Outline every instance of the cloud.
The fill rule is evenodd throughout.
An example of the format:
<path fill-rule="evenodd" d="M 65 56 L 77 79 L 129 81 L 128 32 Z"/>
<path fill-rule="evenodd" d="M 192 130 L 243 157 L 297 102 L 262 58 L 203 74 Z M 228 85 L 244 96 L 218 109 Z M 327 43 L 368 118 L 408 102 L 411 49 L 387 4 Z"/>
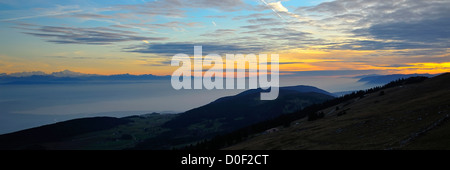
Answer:
<path fill-rule="evenodd" d="M 264 52 L 278 52 L 281 50 L 286 50 L 300 48 L 305 47 L 312 44 L 320 44 L 323 40 L 316 38 L 314 38 L 312 33 L 301 31 L 301 29 L 291 28 L 287 28 L 290 22 L 286 22 L 280 23 L 276 20 L 268 19 L 264 18 L 260 20 L 255 18 L 255 21 L 263 22 L 261 24 L 242 26 L 241 27 L 249 30 L 229 29 L 218 29 L 210 33 L 202 34 L 202 36 L 217 38 L 229 38 L 222 41 L 229 43 L 234 42 L 243 48 L 245 46 L 250 47 L 248 46 L 259 47 L 251 49 L 261 49 L 261 51 L 256 51 L 257 53 Z M 271 42 L 273 43 L 266 43 Z"/>
<path fill-rule="evenodd" d="M 284 50 L 296 49 L 306 47 L 309 45 L 316 45 L 324 42 L 322 39 L 318 38 L 312 33 L 304 29 L 305 21 L 300 21 L 296 19 L 282 19 L 270 13 L 254 13 L 252 14 L 244 15 L 233 18 L 235 20 L 240 20 L 247 19 L 246 22 L 251 24 L 247 25 L 241 25 L 240 28 L 242 28 L 237 35 L 245 35 L 251 37 L 253 37 L 248 40 L 264 42 L 270 46 L 270 49 L 277 51 Z M 279 15 L 292 16 L 289 14 L 283 13 L 280 11 Z"/>
<path fill-rule="evenodd" d="M 450 1 L 434 0 L 425 1 L 419 0 L 405 0 L 401 1 L 393 0 L 337 0 L 329 2 L 325 2 L 315 6 L 298 8 L 296 12 L 305 15 L 309 15 L 313 22 L 309 22 L 309 26 L 315 27 L 319 31 L 325 31 L 332 34 L 336 37 L 342 37 L 340 42 L 334 45 L 330 45 L 332 49 L 371 50 L 408 49 L 415 49 L 428 48 L 432 49 L 441 48 L 449 48 L 450 36 L 450 25 L 448 21 L 450 14 Z"/>
<path fill-rule="evenodd" d="M 115 17 L 111 15 L 96 14 L 94 13 L 72 13 L 74 14 L 66 15 L 68 17 L 73 17 L 83 19 L 89 20 L 98 19 L 112 19 Z"/>
<path fill-rule="evenodd" d="M 334 20 L 335 24 L 341 24 L 350 18 L 356 22 L 352 22 L 352 26 L 359 27 L 366 27 L 374 24 L 393 23 L 401 21 L 404 22 L 418 21 L 439 18 L 443 16 L 448 16 L 450 8 L 450 2 L 439 0 L 431 0 L 427 1 L 419 0 L 404 0 L 400 1 L 396 0 L 337 0 L 329 2 L 325 2 L 315 6 L 309 7 L 300 7 L 295 11 L 306 15 L 308 14 L 324 19 L 329 22 Z"/>
<path fill-rule="evenodd" d="M 79 13 L 84 11 L 78 7 L 80 6 L 74 5 L 63 6 L 61 5 L 55 5 L 54 7 L 50 8 L 41 8 L 24 11 L 19 11 L 20 15 L 27 14 L 29 15 L 25 16 L 20 16 L 7 18 L 3 19 L 0 19 L 0 22 L 7 22 L 20 20 L 31 19 L 47 17 L 53 17 L 65 15 L 74 14 Z"/>
<path fill-rule="evenodd" d="M 428 48 L 426 49 L 406 50 L 398 51 L 393 52 L 394 55 L 399 56 L 436 56 L 440 56 L 448 54 L 448 50 L 445 48 Z"/>
<path fill-rule="evenodd" d="M 44 38 L 46 41 L 55 43 L 60 44 L 77 44 L 100 45 L 104 45 L 111 44 L 119 42 L 134 41 L 161 41 L 166 40 L 169 38 L 161 37 L 151 37 L 141 36 L 134 32 L 102 27 L 83 28 L 67 27 L 46 26 L 42 26 L 38 28 L 30 28 L 24 33 L 35 36 Z"/>
<path fill-rule="evenodd" d="M 283 74 L 283 76 L 350 76 L 368 74 L 378 74 L 383 72 L 383 70 L 322 70 L 318 71 L 280 71 L 281 74 Z"/>
<path fill-rule="evenodd" d="M 238 16 L 231 18 L 234 20 L 239 20 L 248 19 L 259 18 L 269 16 L 274 16 L 270 13 L 251 13 L 253 14 L 243 15 Z"/>
<path fill-rule="evenodd" d="M 297 64 L 302 64 L 306 62 L 279 62 L 279 65 L 284 65 Z"/>
<path fill-rule="evenodd" d="M 306 11 L 313 12 L 320 12 L 336 14 L 340 14 L 348 11 L 346 7 L 345 8 L 346 4 L 349 4 L 349 2 L 344 0 L 345 1 L 336 0 L 338 1 L 334 1 L 321 3 L 319 5 L 309 8 L 301 8 L 297 10 L 299 10 L 306 9 Z M 352 3 L 355 4 L 357 3 Z"/>
<path fill-rule="evenodd" d="M 312 33 L 306 32 L 296 29 L 292 28 L 280 27 L 277 27 L 273 28 L 269 28 L 265 31 L 256 31 L 259 32 L 256 36 L 263 40 L 272 42 L 276 42 L 278 43 L 269 44 L 274 48 L 272 49 L 281 50 L 285 50 L 296 49 L 306 47 L 312 45 L 318 44 L 322 44 L 324 40 L 317 38 L 315 38 Z"/>
<path fill-rule="evenodd" d="M 66 59 L 71 57 L 63 56 L 48 56 L 47 57 L 51 58 L 62 59 Z"/>
<path fill-rule="evenodd" d="M 277 2 L 267 3 L 268 6 L 274 10 L 278 12 L 288 12 L 289 10 L 281 4 L 281 1 L 279 1 Z"/>
<path fill-rule="evenodd" d="M 249 5 L 245 3 L 241 0 L 222 0 L 218 1 L 206 0 L 192 0 L 188 1 L 182 0 L 160 0 L 156 1 L 147 2 L 143 4 L 129 5 L 120 5 L 116 6 L 117 9 L 130 11 L 133 14 L 152 16 L 180 17 L 183 17 L 186 12 L 185 9 L 189 8 L 210 9 L 216 9 L 222 11 L 236 11 L 245 9 L 249 7 Z"/>
<path fill-rule="evenodd" d="M 450 23 L 450 19 L 449 15 L 444 16 L 440 18 L 434 19 L 424 19 L 419 21 L 405 22 L 400 21 L 398 22 L 392 22 L 379 24 L 375 24 L 367 28 L 352 31 L 358 36 L 369 36 L 375 39 L 386 40 L 395 40 L 405 42 L 426 43 L 425 46 L 431 43 L 435 47 L 450 48 Z"/>
<path fill-rule="evenodd" d="M 247 20 L 247 22 L 255 24 L 260 23 L 271 23 L 276 22 L 279 20 L 272 18 L 254 18 L 256 19 L 251 19 Z"/>
<path fill-rule="evenodd" d="M 218 30 L 213 31 L 215 32 L 203 34 L 200 36 L 214 37 L 229 36 L 235 34 L 235 32 L 238 30 L 232 29 L 216 29 Z"/>
<path fill-rule="evenodd" d="M 223 19 L 224 18 L 228 18 L 228 16 L 224 15 L 208 15 L 210 16 L 205 16 L 205 18 L 214 18 L 218 19 L 219 18 Z"/>
<path fill-rule="evenodd" d="M 270 2 L 268 2 L 265 0 L 259 0 L 263 5 L 264 6 L 260 6 L 261 10 L 269 9 L 273 11 L 277 16 L 283 20 L 290 20 L 295 19 L 293 20 L 303 19 L 303 18 L 296 14 L 289 11 L 289 9 L 284 6 L 283 7 L 282 1 L 278 1 L 268 0 Z"/>
<path fill-rule="evenodd" d="M 83 11 L 81 10 L 74 10 L 72 11 L 59 12 L 51 13 L 42 14 L 27 16 L 19 17 L 3 19 L 0 20 L 2 22 L 12 21 L 28 19 L 38 18 L 45 17 L 55 16 L 68 14 L 71 13 L 75 13 Z"/>
<path fill-rule="evenodd" d="M 260 0 L 260 2 L 262 2 L 265 6 L 266 7 L 270 9 L 280 18 L 284 19 L 283 16 L 281 16 L 279 12 L 287 12 L 282 10 L 288 10 L 282 6 L 281 2 L 277 3 L 268 3 L 264 0 Z"/>
<path fill-rule="evenodd" d="M 399 57 L 398 62 L 403 63 L 448 63 L 450 60 L 450 55 L 439 56 L 425 55 L 424 56 L 416 57 L 406 57 L 400 58 Z"/>
<path fill-rule="evenodd" d="M 264 33 L 260 34 L 265 36 L 263 37 L 266 38 L 280 40 L 287 40 L 291 39 L 294 40 L 309 39 L 308 35 L 311 35 L 311 33 L 305 32 L 298 30 L 295 29 L 282 27 L 283 28 L 271 28 L 269 33 Z"/>
<path fill-rule="evenodd" d="M 147 57 L 143 56 L 141 60 L 142 61 L 146 62 L 145 63 L 141 65 L 147 66 L 154 67 L 159 67 L 170 66 L 171 64 L 171 60 L 168 58 L 159 58 Z"/>
<path fill-rule="evenodd" d="M 226 54 L 243 54 L 258 53 L 267 50 L 263 46 L 243 44 L 226 44 L 206 42 L 200 43 L 193 43 L 175 42 L 170 43 L 150 44 L 139 45 L 122 49 L 127 52 L 150 54 L 156 54 L 171 57 L 177 54 L 181 54 L 194 55 L 194 46 L 202 46 L 203 55 L 213 54 L 217 54 L 221 55 Z"/>
<path fill-rule="evenodd" d="M 212 8 L 219 9 L 225 11 L 235 11 L 241 9 L 242 9 L 247 6 L 246 5 L 243 1 L 239 0 L 222 0 L 218 1 L 204 0 L 192 0 L 184 4 L 186 5 L 186 6 L 202 8 Z M 182 1 L 185 2 L 184 0 Z"/>
<path fill-rule="evenodd" d="M 391 64 L 392 65 L 377 66 L 380 67 L 391 67 L 395 68 L 402 67 L 411 67 L 415 65 L 407 64 Z"/>
<path fill-rule="evenodd" d="M 258 29 L 262 27 L 261 25 L 246 25 L 244 26 L 239 27 L 242 28 L 247 29 L 254 30 Z"/>
<path fill-rule="evenodd" d="M 168 22 L 159 24 L 154 23 L 154 24 L 141 25 L 139 26 L 144 26 L 154 28 L 158 28 L 158 27 L 162 28 L 167 27 L 194 27 L 201 26 L 201 23 L 199 22 L 188 22 L 174 21 L 170 21 L 172 22 Z"/>
<path fill-rule="evenodd" d="M 396 50 L 415 49 L 432 48 L 434 48 L 435 47 L 431 44 L 425 44 L 413 42 L 400 42 L 377 40 L 378 41 L 372 40 L 353 40 L 355 41 L 338 43 L 328 46 L 327 49 L 335 49 L 344 50 L 348 49 L 353 50 Z"/>

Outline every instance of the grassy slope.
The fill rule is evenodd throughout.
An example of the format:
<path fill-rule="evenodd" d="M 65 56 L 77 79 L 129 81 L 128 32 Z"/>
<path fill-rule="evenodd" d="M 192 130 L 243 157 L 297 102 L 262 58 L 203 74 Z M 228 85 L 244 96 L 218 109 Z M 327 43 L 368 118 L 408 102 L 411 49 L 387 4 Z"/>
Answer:
<path fill-rule="evenodd" d="M 446 123 L 441 126 L 438 127 L 434 130 L 430 131 L 404 147 L 404 149 L 425 150 L 429 150 L 450 149 L 450 123 Z"/>
<path fill-rule="evenodd" d="M 160 127 L 160 125 L 168 121 L 177 116 L 172 114 L 154 115 L 137 116 L 121 118 L 127 120 L 131 120 L 131 123 L 126 124 L 122 125 L 109 129 L 84 134 L 75 136 L 60 142 L 44 143 L 43 146 L 48 149 L 65 150 L 104 150 L 117 150 L 131 148 L 137 143 L 144 140 L 155 136 L 168 130 Z"/>
<path fill-rule="evenodd" d="M 294 122 L 292 126 L 288 128 L 280 128 L 279 132 L 268 134 L 259 134 L 246 141 L 225 149 L 450 149 L 450 126 L 448 121 L 444 121 L 438 126 L 424 133 L 420 133 L 440 120 L 444 119 L 450 112 L 450 75 L 446 74 L 426 81 L 421 83 L 392 88 L 385 90 L 385 95 L 380 96 L 379 93 L 373 93 L 361 99 L 356 99 L 352 102 L 339 104 L 340 110 L 335 111 L 335 106 L 324 110 L 326 117 L 317 121 L 309 122 L 304 119 Z M 336 114 L 340 111 L 348 108 L 347 114 L 338 117 Z M 410 138 L 417 134 L 421 134 L 416 137 Z"/>

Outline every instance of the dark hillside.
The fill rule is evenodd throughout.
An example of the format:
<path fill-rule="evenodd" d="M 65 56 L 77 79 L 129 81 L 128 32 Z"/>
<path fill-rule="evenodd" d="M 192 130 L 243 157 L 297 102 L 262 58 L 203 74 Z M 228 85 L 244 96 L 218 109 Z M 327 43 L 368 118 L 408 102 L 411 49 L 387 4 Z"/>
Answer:
<path fill-rule="evenodd" d="M 130 122 L 129 120 L 116 118 L 106 117 L 97 117 L 93 118 L 87 118 L 71 120 L 29 129 L 0 136 L 0 149 L 33 149 L 33 147 L 39 147 L 41 143 L 62 141 L 67 138 L 86 133 L 108 129 L 121 125 L 126 124 Z"/>
<path fill-rule="evenodd" d="M 354 97 L 320 109 L 315 110 L 315 113 L 323 113 L 325 117 L 310 121 L 305 118 L 293 121 L 289 126 L 266 126 L 266 129 L 277 128 L 277 133 L 255 133 L 239 143 L 227 148 L 231 149 L 354 149 L 450 149 L 448 137 L 450 133 L 449 123 L 450 107 L 450 74 L 444 74 L 431 78 L 415 77 L 392 82 L 383 87 L 369 90 Z"/>

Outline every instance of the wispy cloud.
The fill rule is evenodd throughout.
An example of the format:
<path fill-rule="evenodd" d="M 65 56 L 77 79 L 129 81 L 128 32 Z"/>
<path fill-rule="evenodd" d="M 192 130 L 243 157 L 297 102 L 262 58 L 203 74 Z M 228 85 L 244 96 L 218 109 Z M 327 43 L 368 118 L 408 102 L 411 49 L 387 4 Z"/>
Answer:
<path fill-rule="evenodd" d="M 350 76 L 368 74 L 379 74 L 385 72 L 382 70 L 322 70 L 318 71 L 283 71 L 279 72 L 284 75 L 282 76 Z"/>
<path fill-rule="evenodd" d="M 57 16 L 71 14 L 81 12 L 84 10 L 71 10 L 69 11 L 47 12 L 43 14 L 32 15 L 28 16 L 18 17 L 3 19 L 0 20 L 2 22 L 14 21 L 27 19 L 31 19 L 45 17 Z"/>
<path fill-rule="evenodd" d="M 217 54 L 221 55 L 226 54 L 243 54 L 258 53 L 267 50 L 262 46 L 251 45 L 245 44 L 232 44 L 204 42 L 191 43 L 177 42 L 170 43 L 149 44 L 145 44 L 124 48 L 123 50 L 127 52 L 139 53 L 148 54 L 157 54 L 166 56 L 171 57 L 177 54 L 183 54 L 194 55 L 194 46 L 202 46 L 203 53 L 204 55 L 211 54 Z"/>
<path fill-rule="evenodd" d="M 234 11 L 243 10 L 248 8 L 248 4 L 247 4 L 241 0 L 222 0 L 218 1 L 206 0 L 192 0 L 188 1 L 180 0 L 161 0 L 157 1 L 153 1 L 147 2 L 143 4 L 133 5 L 120 5 L 116 7 L 122 10 L 126 10 L 130 11 L 134 14 L 150 16 L 150 17 L 155 16 L 159 16 L 174 17 L 179 18 L 184 17 L 186 12 L 185 8 L 210 9 L 215 9 L 223 11 Z"/>
<path fill-rule="evenodd" d="M 169 38 L 161 37 L 153 37 L 141 36 L 136 32 L 120 30 L 109 28 L 96 27 L 88 28 L 59 27 L 53 26 L 42 26 L 38 28 L 32 28 L 28 29 L 25 33 L 31 35 L 40 37 L 45 38 L 46 41 L 61 44 L 77 44 L 100 45 L 106 45 L 119 42 L 134 41 L 159 41 L 166 40 Z"/>
<path fill-rule="evenodd" d="M 231 36 L 236 33 L 237 30 L 233 29 L 218 29 L 213 32 L 211 33 L 206 33 L 201 35 L 201 36 L 212 37 L 230 36 Z"/>

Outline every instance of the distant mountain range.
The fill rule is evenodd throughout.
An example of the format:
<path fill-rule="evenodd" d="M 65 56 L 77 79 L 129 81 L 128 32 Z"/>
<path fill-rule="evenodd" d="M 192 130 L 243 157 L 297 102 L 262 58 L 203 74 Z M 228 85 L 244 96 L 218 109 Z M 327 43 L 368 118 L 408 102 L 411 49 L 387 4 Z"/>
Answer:
<path fill-rule="evenodd" d="M 363 82 L 367 84 L 376 84 L 383 85 L 396 80 L 401 79 L 405 79 L 407 78 L 420 76 L 427 77 L 433 77 L 437 75 L 429 74 L 395 74 L 391 75 L 375 75 L 357 76 L 353 78 L 359 78 L 359 81 L 357 82 Z"/>
<path fill-rule="evenodd" d="M 59 84 L 76 83 L 85 82 L 106 81 L 110 82 L 111 81 L 132 81 L 155 80 L 169 80 L 171 76 L 158 76 L 149 74 L 139 75 L 124 74 L 112 75 L 82 74 L 84 73 L 75 72 L 66 70 L 59 72 L 55 72 L 48 74 L 39 71 L 33 72 L 26 72 L 7 74 L 0 74 L 0 84 Z"/>
<path fill-rule="evenodd" d="M 40 76 L 44 76 L 63 77 L 80 77 L 95 76 L 99 76 L 95 74 L 86 74 L 78 72 L 74 72 L 69 70 L 62 70 L 64 71 L 56 72 L 55 72 L 48 74 L 44 72 L 40 71 L 24 72 L 20 72 L 8 74 L 2 73 L 0 76 L 19 77 L 23 77 Z"/>
<path fill-rule="evenodd" d="M 107 82 L 134 81 L 157 80 L 170 80 L 171 76 L 160 76 L 149 74 L 137 75 L 125 74 L 109 75 L 87 74 L 82 73 L 78 72 L 74 72 L 69 70 L 65 70 L 63 71 L 50 73 L 48 74 L 44 72 L 40 71 L 26 72 L 21 72 L 8 74 L 4 73 L 0 73 L 0 84 L 65 84 L 76 83 L 91 82 Z M 405 78 L 420 76 L 428 77 L 432 77 L 437 75 L 427 74 L 405 74 L 383 75 L 372 74 L 370 75 L 365 75 L 352 77 L 360 80 L 357 82 L 363 82 L 367 84 L 378 85 L 382 85 L 398 79 Z M 295 88 L 290 90 L 298 91 L 295 86 L 289 88 Z M 302 87 L 301 90 L 304 90 L 305 87 Z M 328 95 L 336 96 L 332 94 L 328 94 Z"/>

